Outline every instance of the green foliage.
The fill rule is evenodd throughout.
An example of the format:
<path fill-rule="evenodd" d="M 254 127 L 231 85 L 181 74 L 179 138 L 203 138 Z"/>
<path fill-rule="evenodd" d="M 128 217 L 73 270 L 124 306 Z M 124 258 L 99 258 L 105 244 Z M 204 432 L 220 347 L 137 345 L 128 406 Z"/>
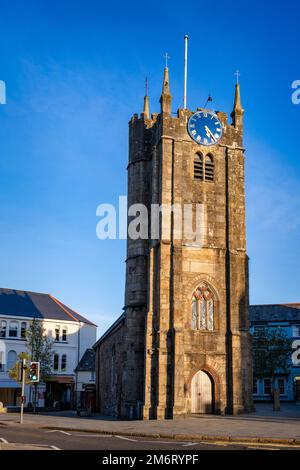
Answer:
<path fill-rule="evenodd" d="M 274 380 L 275 373 L 288 373 L 291 366 L 291 345 L 292 341 L 280 327 L 272 327 L 255 333 L 253 336 L 254 376 L 257 378 L 270 378 Z"/>
<path fill-rule="evenodd" d="M 36 361 L 40 362 L 40 380 L 44 381 L 51 376 L 52 356 L 53 352 L 52 349 L 53 345 L 53 341 L 46 335 L 46 331 L 41 321 L 34 319 L 31 323 L 27 332 L 26 336 L 27 344 L 27 348 L 30 355 L 31 361 Z"/>
<path fill-rule="evenodd" d="M 30 356 L 29 354 L 25 352 L 20 352 L 22 353 L 18 354 L 18 360 L 14 366 L 8 371 L 9 373 L 10 378 L 18 382 L 18 383 L 22 383 L 19 381 L 18 380 L 18 362 L 23 361 L 21 360 L 26 359 L 27 366 L 26 367 L 25 379 L 25 383 L 28 384 L 30 383 L 29 378 L 29 368 Z"/>

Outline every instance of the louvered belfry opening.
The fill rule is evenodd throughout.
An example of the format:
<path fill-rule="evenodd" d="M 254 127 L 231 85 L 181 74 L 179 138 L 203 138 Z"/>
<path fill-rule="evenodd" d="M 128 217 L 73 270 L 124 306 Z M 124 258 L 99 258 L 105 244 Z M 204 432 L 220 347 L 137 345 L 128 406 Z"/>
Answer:
<path fill-rule="evenodd" d="M 206 155 L 204 159 L 202 154 L 198 152 L 198 153 L 195 154 L 194 159 L 194 178 L 195 180 L 204 181 L 214 181 L 214 160 L 212 155 L 210 154 Z"/>
<path fill-rule="evenodd" d="M 203 181 L 203 158 L 202 154 L 198 153 L 196 153 L 194 157 L 194 179 Z"/>
<path fill-rule="evenodd" d="M 214 165 L 213 156 L 209 154 L 205 156 L 205 181 L 213 181 L 214 179 Z"/>

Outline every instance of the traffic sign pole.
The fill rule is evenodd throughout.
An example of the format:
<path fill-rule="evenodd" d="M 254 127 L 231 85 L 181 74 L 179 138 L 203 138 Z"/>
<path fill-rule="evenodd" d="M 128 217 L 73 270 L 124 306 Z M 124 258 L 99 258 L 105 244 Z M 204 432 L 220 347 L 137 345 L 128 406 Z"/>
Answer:
<path fill-rule="evenodd" d="M 25 386 L 26 364 L 26 359 L 23 358 L 22 363 L 22 384 L 21 399 L 21 403 L 20 420 L 20 424 L 23 424 L 24 403 Z"/>

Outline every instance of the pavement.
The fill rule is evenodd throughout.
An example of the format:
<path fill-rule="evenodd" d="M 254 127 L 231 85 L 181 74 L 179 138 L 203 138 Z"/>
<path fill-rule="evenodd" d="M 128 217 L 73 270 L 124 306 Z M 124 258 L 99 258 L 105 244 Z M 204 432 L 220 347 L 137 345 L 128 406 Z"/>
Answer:
<path fill-rule="evenodd" d="M 94 415 L 90 417 L 78 417 L 74 411 L 64 412 L 43 413 L 35 415 L 29 413 L 24 415 L 24 425 L 38 429 L 58 431 L 105 434 L 123 436 L 173 439 L 182 441 L 221 442 L 276 444 L 300 446 L 300 406 L 293 404 L 282 404 L 280 412 L 273 412 L 271 404 L 257 404 L 255 413 L 236 416 L 197 415 L 190 417 L 172 420 L 124 421 L 112 419 L 98 415 Z M 0 436 L 5 427 L 18 426 L 19 415 L 15 413 L 10 413 L 0 416 Z"/>

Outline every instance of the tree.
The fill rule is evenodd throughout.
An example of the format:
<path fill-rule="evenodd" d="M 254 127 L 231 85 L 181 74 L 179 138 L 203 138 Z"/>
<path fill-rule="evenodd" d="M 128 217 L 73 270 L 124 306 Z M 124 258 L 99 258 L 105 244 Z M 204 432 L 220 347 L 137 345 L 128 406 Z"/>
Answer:
<path fill-rule="evenodd" d="M 273 397 L 275 400 L 276 383 L 275 378 L 276 374 L 284 374 L 289 372 L 291 365 L 291 351 L 292 341 L 286 334 L 282 328 L 278 327 L 272 327 L 268 328 L 264 328 L 257 332 L 253 336 L 253 352 L 254 358 L 253 363 L 254 377 L 258 379 L 267 378 L 271 379 L 271 389 L 273 392 Z"/>
<path fill-rule="evenodd" d="M 52 357 L 52 353 L 53 341 L 47 336 L 45 328 L 43 326 L 42 322 L 36 319 L 33 319 L 26 334 L 27 346 L 31 361 L 36 361 L 40 362 L 40 381 L 45 382 L 51 375 Z M 35 411 L 37 399 L 37 383 L 34 383 L 35 389 L 33 404 Z"/>
<path fill-rule="evenodd" d="M 18 380 L 18 363 L 23 361 L 25 358 L 27 365 L 30 360 L 30 358 L 29 354 L 25 352 L 20 352 L 22 353 L 18 354 L 18 360 L 14 366 L 8 371 L 9 373 L 10 378 L 16 381 L 17 382 L 21 383 L 22 382 Z M 29 370 L 28 365 L 26 369 L 25 382 L 26 384 L 30 384 L 29 375 Z"/>

